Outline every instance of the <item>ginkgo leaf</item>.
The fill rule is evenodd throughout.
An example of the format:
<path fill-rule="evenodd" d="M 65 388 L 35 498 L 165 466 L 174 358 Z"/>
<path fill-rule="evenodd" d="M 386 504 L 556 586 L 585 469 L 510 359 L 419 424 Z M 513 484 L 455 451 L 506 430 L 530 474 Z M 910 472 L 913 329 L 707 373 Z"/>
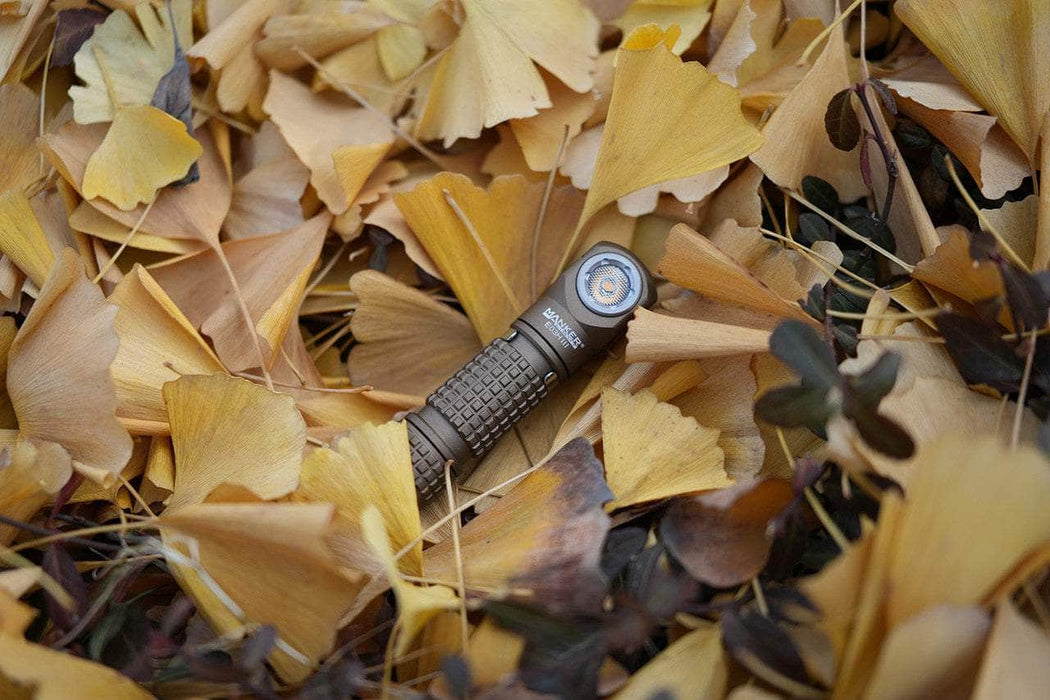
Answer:
<path fill-rule="evenodd" d="M 19 192 L 13 190 L 0 193 L 0 251 L 7 256 L 39 287 L 43 286 L 54 259 L 54 255 L 46 236 L 26 197 Z"/>
<path fill-rule="evenodd" d="M 419 28 L 408 24 L 396 24 L 381 28 L 376 34 L 376 49 L 379 61 L 388 79 L 395 82 L 407 77 L 421 65 L 428 52 L 424 34 Z"/>
<path fill-rule="evenodd" d="M 301 6 L 300 12 L 274 15 L 264 25 L 264 38 L 256 45 L 256 53 L 269 67 L 285 71 L 292 71 L 306 65 L 307 61 L 298 53 L 301 49 L 314 58 L 323 58 L 333 52 L 361 41 L 381 29 L 394 23 L 391 17 L 363 3 L 346 6 L 338 2 L 318 2 Z"/>
<path fill-rule="evenodd" d="M 383 160 L 390 148 L 390 143 L 379 143 L 377 144 L 345 145 L 338 148 L 331 154 L 337 179 L 346 197 L 347 203 L 351 203 L 355 200 L 371 174 Z"/>
<path fill-rule="evenodd" d="M 446 148 L 459 138 L 477 138 L 483 129 L 514 118 L 526 118 L 551 105 L 550 97 L 534 61 L 575 92 L 586 92 L 593 86 L 592 69 L 598 50 L 599 22 L 579 0 L 552 0 L 539 4 L 526 0 L 463 0 L 464 19 L 458 36 L 437 65 L 416 130 L 416 136 L 424 140 L 442 138 Z"/>
<path fill-rule="evenodd" d="M 103 197 L 119 208 L 126 211 L 135 208 L 138 204 L 152 202 L 160 188 L 182 178 L 203 153 L 200 143 L 187 133 L 185 124 L 156 108 L 148 105 L 119 108 L 105 138 L 87 162 L 84 173 L 82 189 L 85 199 Z"/>
<path fill-rule="evenodd" d="M 684 224 L 677 224 L 671 231 L 665 243 L 665 255 L 660 261 L 658 271 L 676 284 L 696 292 L 704 297 L 784 318 L 792 318 L 812 322 L 813 320 L 794 300 L 788 301 L 769 288 L 749 270 L 723 251 L 708 238 L 701 235 Z"/>
<path fill-rule="evenodd" d="M 224 5 L 214 3 L 207 8 L 209 29 L 186 53 L 188 58 L 198 67 L 203 63 L 217 70 L 226 67 L 257 34 L 270 16 L 288 12 L 292 3 L 287 0 L 251 0 L 239 4 L 217 21 L 210 13 Z"/>
<path fill-rule="evenodd" d="M 174 487 L 170 507 L 174 508 L 203 501 L 213 489 L 221 484 L 243 485 L 261 498 L 276 498 L 292 492 L 298 484 L 303 449 L 306 441 L 306 427 L 290 396 L 274 393 L 247 380 L 217 374 L 208 376 L 186 376 L 164 385 L 163 394 L 167 408 L 176 466 Z"/>
<path fill-rule="evenodd" d="M 708 623 L 683 635 L 654 657 L 632 675 L 629 681 L 615 696 L 627 700 L 642 700 L 663 694 L 672 694 L 674 698 L 688 696 L 701 700 L 717 700 L 725 696 L 729 673 L 726 655 L 722 645 L 722 631 L 720 625 Z"/>
<path fill-rule="evenodd" d="M 762 135 L 743 117 L 737 92 L 698 64 L 684 63 L 667 48 L 677 34 L 673 30 L 666 35 L 650 25 L 635 31 L 624 43 L 618 53 L 613 92 L 592 184 L 580 219 L 581 225 L 607 204 L 622 196 L 651 185 L 705 172 L 747 156 L 762 145 Z"/>
<path fill-rule="evenodd" d="M 7 389 L 17 417 L 21 434 L 29 439 L 55 442 L 65 448 L 73 459 L 89 468 L 95 478 L 113 477 L 121 471 L 131 454 L 132 440 L 115 416 L 118 401 L 109 369 L 120 345 L 113 323 L 118 308 L 106 303 L 100 289 L 86 278 L 79 258 L 68 248 L 58 256 L 36 301 L 14 340 L 8 356 Z"/>
<path fill-rule="evenodd" d="M 17 419 L 7 389 L 6 376 L 10 349 L 18 330 L 14 317 L 9 316 L 0 319 L 0 429 L 17 429 Z"/>
<path fill-rule="evenodd" d="M 940 141 L 958 158 L 980 187 L 983 195 L 990 199 L 1001 199 L 1006 193 L 1019 187 L 1029 172 L 1029 165 L 1023 151 L 1013 142 L 999 124 L 997 119 L 989 115 L 929 108 L 912 99 L 897 99 L 898 109 L 922 126 Z"/>
<path fill-rule="evenodd" d="M 168 414 L 162 394 L 163 385 L 183 375 L 203 375 L 225 372 L 223 365 L 179 309 L 144 268 L 136 265 L 117 286 L 108 300 L 119 308 L 114 326 L 121 343 L 111 368 L 119 402 L 118 413 L 126 417 L 163 423 L 167 422 Z"/>
<path fill-rule="evenodd" d="M 920 697 L 970 697 L 980 660 L 991 624 L 988 613 L 976 606 L 941 605 L 931 608 L 907 620 L 891 632 L 883 645 L 868 688 L 872 697 L 897 698 Z"/>
<path fill-rule="evenodd" d="M 104 199 L 90 199 L 89 204 L 103 214 L 129 228 L 138 224 L 140 231 L 158 236 L 180 239 L 193 239 L 217 245 L 221 225 L 229 209 L 231 186 L 223 155 L 221 136 L 212 136 L 212 129 L 202 129 L 195 133 L 203 152 L 198 162 L 201 177 L 197 182 L 181 187 L 169 187 L 161 190 L 147 214 L 144 204 L 127 212 Z M 103 124 L 80 125 L 71 121 L 53 133 L 47 134 L 40 141 L 41 150 L 66 181 L 81 193 L 87 163 L 96 151 L 107 133 Z"/>
<path fill-rule="evenodd" d="M 365 541 L 371 548 L 374 555 L 384 566 L 389 585 L 393 589 L 398 606 L 398 623 L 400 628 L 393 651 L 395 658 L 402 657 L 422 629 L 435 617 L 442 612 L 459 609 L 460 603 L 452 589 L 443 585 L 421 587 L 405 582 L 402 578 L 391 547 L 383 517 L 375 506 L 369 506 L 362 515 L 360 525 Z"/>
<path fill-rule="evenodd" d="M 171 0 L 171 10 L 176 22 L 173 29 L 167 9 L 143 3 L 134 7 L 135 21 L 122 9 L 117 9 L 95 28 L 91 38 L 82 45 L 74 60 L 76 75 L 87 85 L 70 87 L 69 93 L 74 105 L 74 118 L 78 124 L 113 121 L 121 106 L 142 106 L 150 104 L 159 80 L 173 65 L 175 31 L 182 46 L 191 46 L 192 40 L 190 0 Z"/>
<path fill-rule="evenodd" d="M 504 333 L 511 321 L 524 311 L 553 275 L 556 261 L 563 251 L 580 207 L 578 194 L 568 188 L 560 188 L 552 193 L 537 247 L 535 284 L 530 284 L 533 230 L 544 187 L 518 176 L 499 177 L 492 182 L 487 191 L 476 186 L 464 175 L 443 172 L 419 184 L 412 191 L 395 194 L 394 199 L 405 219 L 459 299 L 484 343 Z M 446 197 L 454 200 L 473 230 L 466 227 Z"/>
<path fill-rule="evenodd" d="M 534 171 L 548 171 L 552 169 L 563 139 L 571 140 L 579 134 L 585 121 L 592 115 L 597 105 L 596 97 L 592 92 L 577 93 L 553 78 L 547 78 L 545 82 L 552 106 L 541 110 L 535 116 L 524 119 L 511 119 L 509 124 L 529 168 Z"/>
<path fill-rule="evenodd" d="M 24 187 L 39 175 L 39 159 L 35 152 L 34 141 L 38 134 L 39 97 L 29 88 L 22 83 L 13 83 L 0 86 L 0 133 L 5 134 L 0 144 L 0 192 Z"/>
<path fill-rule="evenodd" d="M 714 4 L 713 0 L 635 0 L 612 24 L 620 29 L 625 37 L 629 37 L 635 29 L 647 25 L 654 24 L 665 30 L 673 26 L 679 27 L 681 32 L 671 48 L 676 55 L 680 55 L 688 48 L 704 29 L 711 17 L 710 7 Z"/>
<path fill-rule="evenodd" d="M 349 564 L 354 559 L 339 551 L 341 542 L 361 543 L 360 521 L 367 508 L 378 508 L 393 546 L 398 549 L 415 542 L 413 548 L 398 561 L 399 569 L 411 575 L 422 575 L 422 538 L 407 430 L 404 422 L 391 422 L 378 426 L 364 424 L 333 442 L 332 449 L 324 448 L 314 450 L 303 460 L 301 482 L 295 497 L 307 501 L 334 503 L 340 515 L 340 529 L 349 528 L 346 536 L 340 535 L 332 542 L 333 549 Z"/>
<path fill-rule="evenodd" d="M 748 355 L 768 350 L 770 331 L 751 327 L 680 318 L 639 308 L 628 325 L 628 342 L 626 358 L 630 362 L 683 360 L 738 355 Z"/>
<path fill-rule="evenodd" d="M 297 80 L 276 71 L 271 71 L 269 88 L 263 107 L 295 153 L 311 172 L 311 181 L 321 199 L 335 215 L 347 211 L 350 202 L 342 186 L 333 161 L 333 153 L 341 146 L 370 146 L 393 143 L 393 137 L 387 121 L 363 108 L 354 106 L 353 102 L 342 95 L 316 94 Z"/>
<path fill-rule="evenodd" d="M 165 511 L 161 524 L 167 546 L 200 555 L 195 567 L 184 564 L 190 557 L 167 558 L 177 580 L 218 634 L 236 634 L 247 623 L 272 624 L 285 646 L 276 648 L 269 658 L 278 674 L 289 682 L 302 682 L 313 670 L 313 666 L 332 650 L 340 620 L 358 598 L 363 585 L 363 576 L 338 566 L 326 543 L 336 508 L 329 504 L 267 503 L 249 500 L 235 503 L 207 502 Z M 239 609 L 236 615 L 216 594 L 212 586 L 218 586 Z M 205 571 L 210 581 L 205 580 L 198 569 Z"/>
<path fill-rule="evenodd" d="M 73 697 L 105 697 L 114 700 L 147 700 L 153 696 L 128 677 L 107 666 L 38 644 L 31 643 L 15 635 L 0 634 L 0 689 L 13 692 L 12 683 L 18 690 L 27 692 L 26 696 L 44 700 L 56 700 Z"/>
<path fill-rule="evenodd" d="M 323 212 L 299 226 L 281 233 L 226 242 L 222 248 L 237 280 L 256 331 L 268 351 L 270 363 L 276 356 L 298 310 L 303 291 L 313 270 L 331 219 L 330 213 Z M 251 338 L 245 331 L 244 320 L 235 297 L 228 293 L 230 287 L 221 262 L 213 249 L 152 267 L 149 272 L 190 321 L 212 340 L 218 356 L 230 371 L 242 371 L 258 366 L 258 355 Z"/>
<path fill-rule="evenodd" d="M 338 85 L 351 85 L 361 99 L 385 114 L 396 115 L 402 110 L 411 94 L 411 86 L 406 83 L 409 77 L 399 80 L 392 80 L 383 65 L 380 53 L 378 37 L 402 27 L 412 29 L 411 25 L 393 25 L 382 29 L 374 35 L 330 55 L 321 62 L 323 69 L 316 72 L 311 87 L 316 91 L 333 89 Z"/>
<path fill-rule="evenodd" d="M 1024 556 L 1050 539 L 1050 513 L 1041 505 L 1050 493 L 1050 471 L 1045 458 L 1031 448 L 1023 447 L 1013 452 L 992 440 L 961 432 L 954 436 L 947 435 L 922 450 L 894 538 L 895 542 L 888 575 L 887 622 L 892 626 L 939 602 L 963 605 L 978 603 Z M 997 478 L 997 466 L 1006 458 L 1011 465 L 1011 479 Z M 999 523 L 999 527 L 988 527 L 989 523 Z"/>
<path fill-rule="evenodd" d="M 259 164 L 234 183 L 229 214 L 223 223 L 223 230 L 233 239 L 276 233 L 299 225 L 305 220 L 301 200 L 308 183 L 310 175 L 309 171 L 291 152 L 289 156 Z"/>
<path fill-rule="evenodd" d="M 359 299 L 351 324 L 356 343 L 351 350 L 347 364 L 352 383 L 356 385 L 370 385 L 379 389 L 423 397 L 435 389 L 476 354 L 481 346 L 476 334 L 467 317 L 421 291 L 408 287 L 381 273 L 369 270 L 357 273 L 350 280 L 351 289 Z"/>
<path fill-rule="evenodd" d="M 974 0 L 955 2 L 947 0 L 906 0 L 894 8 L 897 15 L 991 114 L 999 118 L 1001 125 L 1027 155 L 1030 162 L 1035 162 L 1037 144 L 1045 115 L 1050 107 L 1050 86 L 1030 77 L 1042 71 L 1050 45 L 1050 3 L 1045 0 L 1009 0 L 991 5 Z"/>
<path fill-rule="evenodd" d="M 771 449 L 767 448 L 752 409 L 757 390 L 757 380 L 752 368 L 769 355 L 755 355 L 697 361 L 698 369 L 704 376 L 701 382 L 676 396 L 665 400 L 679 408 L 684 416 L 695 418 L 700 425 L 719 430 L 718 443 L 724 454 L 724 467 L 729 477 L 739 482 L 756 477 L 765 469 L 766 458 Z"/>
<path fill-rule="evenodd" d="M 42 441 L 18 440 L 13 446 L 4 448 L 4 452 L 0 459 L 0 513 L 17 520 L 27 521 L 66 485 L 73 473 L 69 454 L 57 443 Z M 8 525 L 0 525 L 0 545 L 8 545 L 20 531 L 16 528 Z"/>
<path fill-rule="evenodd" d="M 586 439 L 576 439 L 569 442 L 508 494 L 462 529 L 459 537 L 465 583 L 468 589 L 475 587 L 498 593 L 511 593 L 518 588 L 528 590 L 537 603 L 554 610 L 581 612 L 598 610 L 605 585 L 599 566 L 601 534 L 607 531 L 609 520 L 601 506 L 613 497 L 602 476 L 602 467 Z M 454 542 L 450 538 L 424 551 L 424 567 L 427 574 L 444 581 L 458 580 Z"/>
<path fill-rule="evenodd" d="M 832 184 L 843 201 L 852 201 L 866 194 L 867 189 L 860 174 L 859 149 L 846 152 L 835 148 L 830 141 L 824 126 L 823 117 L 832 96 L 850 86 L 847 49 L 839 26 L 829 36 L 825 47 L 810 69 L 772 114 L 763 128 L 765 143 L 750 157 L 776 185 L 799 191 L 803 177 L 810 175 L 817 176 Z"/>
<path fill-rule="evenodd" d="M 1050 667 L 1044 662 L 1050 652 L 1050 641 L 1044 628 L 1025 618 L 1011 601 L 1005 600 L 998 606 L 992 631 L 987 644 L 972 697 L 978 700 L 991 700 L 995 698 L 1038 698 L 1050 682 Z"/>
<path fill-rule="evenodd" d="M 659 401 L 651 392 L 644 390 L 632 395 L 607 388 L 602 395 L 602 430 L 607 478 L 616 499 L 606 507 L 611 510 L 681 495 L 726 487 L 733 483 L 724 470 L 724 453 L 717 443 L 719 431 L 701 426 L 695 419 L 683 416 L 677 407 Z"/>

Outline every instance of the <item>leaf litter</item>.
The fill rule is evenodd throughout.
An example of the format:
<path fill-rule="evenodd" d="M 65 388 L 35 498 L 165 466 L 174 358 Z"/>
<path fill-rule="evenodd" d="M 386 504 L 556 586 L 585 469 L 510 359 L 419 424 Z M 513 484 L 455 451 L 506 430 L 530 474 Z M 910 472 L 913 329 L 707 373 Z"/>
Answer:
<path fill-rule="evenodd" d="M 1050 648 L 1050 189 L 1041 177 L 1050 159 L 1047 2 L 759 0 L 510 0 L 115 2 L 0 2 L 0 644 L 0 695 L 23 697 L 733 697 L 1042 697 Z M 470 477 L 426 504 L 416 501 L 404 415 L 523 311 L 574 256 L 599 240 L 630 246 L 658 276 L 658 303 L 635 313 L 625 338 L 562 386 L 497 445 Z"/>

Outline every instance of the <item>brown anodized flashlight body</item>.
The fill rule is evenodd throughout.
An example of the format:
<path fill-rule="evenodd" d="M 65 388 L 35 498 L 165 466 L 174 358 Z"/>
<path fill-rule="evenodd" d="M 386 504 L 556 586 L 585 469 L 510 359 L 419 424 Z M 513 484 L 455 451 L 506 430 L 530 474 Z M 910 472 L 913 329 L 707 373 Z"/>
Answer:
<path fill-rule="evenodd" d="M 621 334 L 637 306 L 650 306 L 655 300 L 655 286 L 645 266 L 627 250 L 612 243 L 599 243 L 586 252 L 575 264 L 566 270 L 530 308 L 511 324 L 512 329 L 505 337 L 495 339 L 426 399 L 426 406 L 406 416 L 417 492 L 421 500 L 427 500 L 444 489 L 444 464 L 452 459 L 452 472 L 458 479 L 466 476 L 477 460 L 484 456 L 502 435 L 539 403 L 558 381 L 562 381 Z M 631 298 L 621 300 L 617 307 L 607 312 L 596 303 L 586 304 L 580 299 L 586 288 L 588 266 L 592 270 L 611 260 L 610 264 L 598 270 L 613 270 L 605 282 L 611 288 L 617 279 L 631 289 Z"/>

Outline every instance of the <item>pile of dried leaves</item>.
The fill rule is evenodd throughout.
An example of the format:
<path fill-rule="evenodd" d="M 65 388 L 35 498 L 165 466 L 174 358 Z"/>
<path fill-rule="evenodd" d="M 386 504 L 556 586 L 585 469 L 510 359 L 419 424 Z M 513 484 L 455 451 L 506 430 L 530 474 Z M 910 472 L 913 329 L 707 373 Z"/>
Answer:
<path fill-rule="evenodd" d="M 1050 0 L 616 0 L 0 0 L 0 42 L 0 697 L 282 696 L 591 697 L 1044 697 L 1050 684 L 1050 185 Z M 602 239 L 629 246 L 660 276 L 659 303 L 635 314 L 625 341 L 559 388 L 446 497 L 417 505 L 403 415 L 510 323 L 577 252 Z"/>

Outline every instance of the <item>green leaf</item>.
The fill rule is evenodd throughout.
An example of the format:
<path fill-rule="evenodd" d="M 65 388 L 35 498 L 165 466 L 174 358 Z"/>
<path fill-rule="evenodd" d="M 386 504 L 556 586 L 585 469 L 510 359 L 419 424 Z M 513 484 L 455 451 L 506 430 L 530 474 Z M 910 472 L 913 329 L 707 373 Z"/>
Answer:
<path fill-rule="evenodd" d="M 849 379 L 849 383 L 854 393 L 854 397 L 863 405 L 874 408 L 878 406 L 881 401 L 894 387 L 902 359 L 896 353 L 886 352 L 879 357 L 874 364 L 861 374 Z"/>
<path fill-rule="evenodd" d="M 849 151 L 855 148 L 860 138 L 860 125 L 852 104 L 852 88 L 846 88 L 833 96 L 828 105 L 825 115 L 825 128 L 831 142 L 838 150 Z"/>
<path fill-rule="evenodd" d="M 1000 391 L 1009 392 L 1018 391 L 1025 364 L 1017 355 L 1013 346 L 1002 339 L 995 328 L 959 314 L 946 313 L 936 316 L 936 324 L 946 342 L 948 351 L 967 383 L 973 385 L 985 385 Z"/>
<path fill-rule="evenodd" d="M 895 421 L 877 412 L 876 408 L 856 403 L 848 405 L 847 414 L 854 422 L 861 436 L 870 447 L 894 459 L 909 459 L 914 453 L 915 447 L 914 442 L 908 433 Z"/>
<path fill-rule="evenodd" d="M 909 119 L 900 119 L 898 123 L 895 134 L 898 143 L 902 148 L 915 149 L 924 149 L 930 147 L 933 142 L 932 138 L 928 131 Z"/>
<path fill-rule="evenodd" d="M 814 242 L 826 240 L 834 241 L 834 236 L 828 224 L 817 214 L 813 212 L 802 212 L 798 218 L 798 230 L 796 234 L 796 240 L 808 247 L 813 245 Z"/>
<path fill-rule="evenodd" d="M 864 215 L 848 219 L 845 223 L 850 228 L 857 233 L 890 252 L 894 253 L 896 249 L 896 241 L 889 227 L 872 212 L 865 211 Z"/>
<path fill-rule="evenodd" d="M 1039 281 L 1033 276 L 1009 263 L 1003 262 L 999 266 L 1010 310 L 1015 319 L 1020 321 L 1025 331 L 1040 329 L 1047 325 L 1050 302 Z"/>
<path fill-rule="evenodd" d="M 773 332 L 770 339 L 770 349 L 773 354 L 797 373 L 805 384 L 826 391 L 839 383 L 839 374 L 834 355 L 829 347 L 813 327 L 803 321 L 787 320 L 780 323 Z"/>
<path fill-rule="evenodd" d="M 774 388 L 762 395 L 755 403 L 755 414 L 761 420 L 770 424 L 788 428 L 805 427 L 823 435 L 825 426 L 833 410 L 827 403 L 827 391 L 809 386 L 801 385 Z"/>
<path fill-rule="evenodd" d="M 838 193 L 830 183 L 816 176 L 809 175 L 804 177 L 801 184 L 804 195 L 808 201 L 823 211 L 833 216 L 838 212 L 840 205 Z"/>

